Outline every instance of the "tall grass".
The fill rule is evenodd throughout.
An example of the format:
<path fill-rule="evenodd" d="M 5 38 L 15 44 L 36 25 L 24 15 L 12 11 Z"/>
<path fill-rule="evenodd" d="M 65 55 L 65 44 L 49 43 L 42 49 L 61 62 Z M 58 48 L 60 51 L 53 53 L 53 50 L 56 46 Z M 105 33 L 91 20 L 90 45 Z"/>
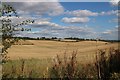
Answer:
<path fill-rule="evenodd" d="M 27 59 L 14 60 L 10 60 L 7 62 L 3 64 L 3 79 L 10 78 L 19 78 L 17 79 L 26 78 L 58 78 L 71 80 L 76 79 L 87 79 L 91 78 L 95 80 L 112 80 L 113 78 L 120 79 L 120 50 L 118 49 L 112 49 L 112 48 L 108 51 L 104 50 L 100 50 L 98 51 L 98 55 L 96 55 L 96 59 L 94 64 L 82 64 L 78 61 L 77 56 L 78 52 L 77 51 L 73 51 L 71 56 L 67 56 L 67 53 L 65 52 L 63 57 L 62 57 L 59 55 L 55 56 L 57 57 L 53 59 L 46 59 L 42 60 L 36 59 L 31 59 L 25 60 Z"/>
<path fill-rule="evenodd" d="M 50 78 L 58 78 L 71 80 L 76 79 L 85 79 L 87 80 L 89 78 L 97 79 L 96 70 L 95 65 L 93 64 L 82 64 L 78 61 L 77 60 L 77 56 L 78 52 L 77 51 L 73 51 L 72 55 L 69 57 L 67 57 L 66 53 L 64 53 L 64 57 L 62 58 L 61 59 L 59 55 L 57 55 L 57 56 L 54 60 L 54 64 L 52 66 L 50 70 Z"/>
<path fill-rule="evenodd" d="M 116 78 L 118 77 L 116 77 L 113 75 L 115 74 L 117 73 L 118 76 L 120 72 L 120 50 L 119 49 L 115 49 L 111 48 L 108 53 L 108 57 L 107 55 L 106 57 L 107 51 L 103 50 L 99 50 L 99 58 L 100 59 L 96 60 L 95 66 L 96 64 L 97 73 L 99 74 L 97 74 L 99 79 L 103 80 L 107 80 L 105 79 L 109 80 L 111 78 L 113 78 L 113 77 L 114 76 L 114 78 Z"/>
<path fill-rule="evenodd" d="M 78 67 L 76 59 L 76 56 L 77 52 L 73 51 L 72 56 L 69 58 L 67 58 L 66 53 L 64 53 L 64 57 L 62 61 L 62 57 L 61 59 L 58 54 L 55 60 L 54 58 L 54 65 L 52 67 L 50 74 L 51 77 L 56 78 L 68 78 L 68 79 L 72 78 L 77 77 L 78 73 L 77 69 Z"/>
<path fill-rule="evenodd" d="M 36 59 L 21 59 L 17 60 L 10 60 L 7 62 L 3 64 L 3 68 L 2 73 L 3 71 L 3 77 L 2 75 L 3 79 L 8 78 L 41 78 L 46 77 L 46 78 L 48 77 L 43 74 L 46 74 L 46 70 L 48 66 L 49 68 L 51 63 L 52 65 L 51 59 L 40 59 L 42 60 Z"/>

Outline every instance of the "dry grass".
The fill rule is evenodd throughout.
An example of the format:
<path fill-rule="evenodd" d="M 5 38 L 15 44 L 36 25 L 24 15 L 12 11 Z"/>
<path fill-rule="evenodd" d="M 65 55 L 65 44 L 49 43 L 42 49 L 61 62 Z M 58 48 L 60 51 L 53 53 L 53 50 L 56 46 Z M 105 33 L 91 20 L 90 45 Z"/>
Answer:
<path fill-rule="evenodd" d="M 53 41 L 37 40 L 28 40 L 27 42 L 33 43 L 35 45 L 14 45 L 10 48 L 8 50 L 9 54 L 8 55 L 10 58 L 11 59 L 13 60 L 21 58 L 25 59 L 34 58 L 41 59 L 52 58 L 56 56 L 56 54 L 60 55 L 62 56 L 65 51 L 67 51 L 67 55 L 70 56 L 72 52 L 72 51 L 76 50 L 78 51 L 77 58 L 79 62 L 84 63 L 89 63 L 90 61 L 93 62 L 95 57 L 95 53 L 97 50 L 98 49 L 106 49 L 111 47 L 118 48 L 118 44 L 116 43 L 114 43 L 110 44 L 112 43 L 104 44 L 107 42 L 100 42 L 102 41 L 97 42 L 97 43 L 96 45 L 96 41 L 89 41 L 73 42 L 63 42 Z"/>
<path fill-rule="evenodd" d="M 15 42 L 13 45 L 35 45 L 33 43 L 27 40 L 21 40 L 23 39 L 20 40 Z"/>
<path fill-rule="evenodd" d="M 119 79 L 120 79 L 120 72 L 119 74 L 120 68 L 120 64 L 119 66 L 120 58 L 120 53 L 119 49 L 114 50 L 110 48 L 111 49 L 105 50 L 98 50 L 99 55 L 98 57 L 100 58 L 96 59 L 95 63 L 91 64 L 92 63 L 86 64 L 88 63 L 82 64 L 80 63 L 78 57 L 77 59 L 77 54 L 80 54 L 76 51 L 73 51 L 71 54 L 69 53 L 71 56 L 67 56 L 65 51 L 63 55 L 58 55 L 53 59 L 24 59 L 14 60 L 10 60 L 6 63 L 3 64 L 3 77 L 4 79 L 9 78 L 15 78 L 19 79 L 28 78 L 28 80 L 32 78 L 64 78 L 69 80 L 77 78 L 81 79 L 83 79 L 81 80 L 91 78 L 95 80 L 110 80 L 114 78 Z M 99 70 L 100 69 L 100 78 L 99 75 L 96 73 L 98 72 L 99 74 Z M 106 56 L 106 54 L 109 54 L 109 56 Z M 97 63 L 100 64 L 98 65 L 97 66 Z M 98 68 L 99 65 L 99 67 L 99 69 Z"/>
<path fill-rule="evenodd" d="M 52 60 L 50 59 L 40 59 L 42 60 L 36 59 L 20 59 L 18 60 L 11 60 L 3 64 L 2 68 L 2 72 L 3 76 L 1 77 L 5 78 L 32 78 L 30 77 L 35 78 L 43 78 L 44 76 L 44 74 L 46 74 L 47 67 L 50 67 L 52 63 Z M 12 80 L 14 79 L 10 79 Z M 47 76 L 46 77 L 47 79 Z"/>

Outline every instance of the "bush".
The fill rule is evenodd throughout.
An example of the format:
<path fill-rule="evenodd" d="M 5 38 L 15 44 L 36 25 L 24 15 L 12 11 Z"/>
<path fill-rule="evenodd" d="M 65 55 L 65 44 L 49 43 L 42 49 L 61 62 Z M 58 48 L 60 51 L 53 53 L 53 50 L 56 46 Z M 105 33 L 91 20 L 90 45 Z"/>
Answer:
<path fill-rule="evenodd" d="M 109 56 L 108 57 L 106 56 L 107 52 L 108 51 L 103 50 L 99 50 L 99 54 L 101 55 L 97 56 L 96 57 L 96 63 L 95 63 L 97 71 L 98 75 L 97 73 L 99 79 L 103 80 L 107 80 L 105 79 L 109 80 L 111 77 L 115 77 L 112 75 L 115 73 L 120 73 L 120 50 L 119 49 L 115 49 L 117 50 L 111 48 L 109 51 Z"/>
<path fill-rule="evenodd" d="M 84 67 L 80 66 L 77 61 L 76 57 L 77 53 L 77 51 L 73 51 L 72 55 L 69 59 L 66 55 L 66 53 L 64 53 L 64 58 L 63 59 L 59 57 L 61 56 L 57 55 L 56 59 L 54 59 L 54 64 L 51 69 L 50 72 L 50 77 L 53 78 L 62 78 L 66 79 L 79 78 L 86 78 L 86 76 L 83 70 L 83 73 L 82 70 Z"/>

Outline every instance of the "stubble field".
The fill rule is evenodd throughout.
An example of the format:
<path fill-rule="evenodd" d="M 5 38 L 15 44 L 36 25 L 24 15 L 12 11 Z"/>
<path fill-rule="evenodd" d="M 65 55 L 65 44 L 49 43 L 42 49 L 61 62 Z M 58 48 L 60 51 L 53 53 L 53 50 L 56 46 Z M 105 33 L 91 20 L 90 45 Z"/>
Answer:
<path fill-rule="evenodd" d="M 56 57 L 56 55 L 63 56 L 65 52 L 66 53 L 68 57 L 69 56 L 74 52 L 72 51 L 77 51 L 77 60 L 82 63 L 86 63 L 93 62 L 95 59 L 95 55 L 98 49 L 101 49 L 106 50 L 110 48 L 118 48 L 118 43 L 110 43 L 99 41 L 98 42 L 94 41 L 89 41 L 73 42 L 63 42 L 55 41 L 39 40 L 27 40 L 26 42 L 25 40 L 26 45 L 12 45 L 12 47 L 8 49 L 8 56 L 9 56 L 11 60 L 22 59 L 29 59 L 33 58 L 38 59 L 52 59 Z M 27 45 L 27 42 L 29 44 L 29 43 L 33 43 L 34 45 Z"/>

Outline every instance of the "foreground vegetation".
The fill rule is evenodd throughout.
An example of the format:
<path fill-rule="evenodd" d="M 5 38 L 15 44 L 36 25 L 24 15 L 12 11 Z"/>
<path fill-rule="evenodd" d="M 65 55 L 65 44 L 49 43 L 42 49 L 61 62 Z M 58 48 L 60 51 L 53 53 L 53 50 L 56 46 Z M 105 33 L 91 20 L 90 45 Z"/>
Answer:
<path fill-rule="evenodd" d="M 109 49 L 109 51 L 99 50 L 96 54 L 96 59 L 94 63 L 90 64 L 82 64 L 78 61 L 77 60 L 77 56 L 75 56 L 79 53 L 77 51 L 73 51 L 72 55 L 68 57 L 67 56 L 65 51 L 63 58 L 59 55 L 55 56 L 57 57 L 53 59 L 42 59 L 44 60 L 36 59 L 28 59 L 10 60 L 6 61 L 8 62 L 3 63 L 3 80 L 9 78 L 19 78 L 17 79 L 24 78 L 28 78 L 26 79 L 35 78 L 65 78 L 71 80 L 73 78 L 80 78 L 85 79 L 92 78 L 96 80 L 97 79 L 106 80 L 112 80 L 113 78 L 120 79 L 120 50 L 118 49 Z"/>

